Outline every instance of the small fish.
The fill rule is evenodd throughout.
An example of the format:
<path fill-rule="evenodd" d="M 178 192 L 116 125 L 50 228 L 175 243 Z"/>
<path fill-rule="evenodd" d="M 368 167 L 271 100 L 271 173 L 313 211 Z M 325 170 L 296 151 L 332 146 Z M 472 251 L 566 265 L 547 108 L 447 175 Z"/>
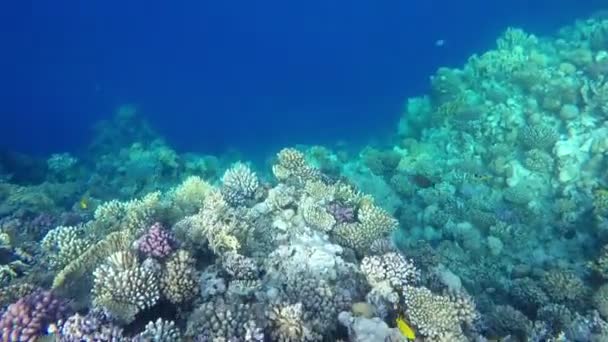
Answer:
<path fill-rule="evenodd" d="M 487 174 L 475 173 L 474 172 L 473 176 L 477 181 L 486 182 L 492 179 L 492 176 Z"/>
<path fill-rule="evenodd" d="M 412 327 L 408 324 L 402 316 L 400 316 L 396 318 L 396 325 L 398 329 L 401 333 L 403 335 L 409 340 L 415 340 L 416 336 L 414 331 Z"/>
<path fill-rule="evenodd" d="M 435 41 L 435 46 L 437 47 L 441 47 L 445 45 L 445 40 L 441 39 Z"/>
<path fill-rule="evenodd" d="M 82 210 L 86 210 L 88 207 L 88 202 L 86 198 L 84 197 L 82 197 L 79 202 L 79 205 Z"/>

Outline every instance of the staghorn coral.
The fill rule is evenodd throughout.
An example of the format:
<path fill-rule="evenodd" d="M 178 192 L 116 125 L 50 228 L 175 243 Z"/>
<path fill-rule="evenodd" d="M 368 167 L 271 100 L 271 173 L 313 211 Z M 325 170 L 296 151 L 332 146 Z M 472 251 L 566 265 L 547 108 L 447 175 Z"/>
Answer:
<path fill-rule="evenodd" d="M 145 330 L 134 338 L 133 338 L 132 342 L 178 342 L 182 341 L 181 333 L 180 332 L 175 325 L 174 321 L 167 321 L 160 318 L 153 322 L 149 322 L 145 327 Z"/>
<path fill-rule="evenodd" d="M 129 252 L 120 251 L 115 253 L 108 257 L 105 263 L 97 267 L 93 273 L 93 286 L 92 293 L 94 306 L 102 308 L 111 314 L 117 320 L 128 323 L 132 321 L 137 313 L 154 305 L 160 297 L 158 275 L 150 269 L 139 265 L 136 256 Z"/>
<path fill-rule="evenodd" d="M 222 183 L 221 192 L 225 201 L 234 206 L 245 205 L 254 198 L 260 185 L 256 174 L 246 165 L 241 163 L 237 163 L 225 172 L 222 178 Z"/>
<path fill-rule="evenodd" d="M 58 226 L 47 233 L 41 242 L 41 247 L 47 258 L 51 267 L 56 270 L 64 268 L 66 266 L 81 255 L 90 247 L 91 243 L 85 235 L 84 229 L 80 226 L 74 227 Z"/>
<path fill-rule="evenodd" d="M 179 304 L 189 301 L 198 293 L 198 273 L 195 268 L 195 262 L 190 253 L 184 250 L 179 250 L 167 260 L 160 278 L 160 287 L 162 295 L 172 303 Z"/>
<path fill-rule="evenodd" d="M 34 342 L 41 336 L 46 334 L 48 329 L 53 325 L 67 316 L 69 309 L 65 301 L 57 297 L 51 291 L 38 290 L 21 298 L 16 302 L 10 305 L 0 319 L 0 326 L 2 341 L 11 342 Z"/>
<path fill-rule="evenodd" d="M 147 257 L 164 258 L 170 255 L 174 250 L 177 244 L 177 242 L 171 232 L 167 231 L 158 221 L 149 228 L 145 234 L 140 237 L 136 242 L 135 240 L 136 249 L 141 253 Z"/>
<path fill-rule="evenodd" d="M 333 235 L 340 244 L 352 248 L 359 253 L 363 254 L 367 252 L 371 244 L 376 240 L 384 237 L 393 231 L 398 225 L 397 220 L 390 216 L 387 212 L 370 201 L 362 201 L 357 213 L 357 218 L 358 222 L 354 223 L 348 223 L 338 224 L 333 231 Z"/>

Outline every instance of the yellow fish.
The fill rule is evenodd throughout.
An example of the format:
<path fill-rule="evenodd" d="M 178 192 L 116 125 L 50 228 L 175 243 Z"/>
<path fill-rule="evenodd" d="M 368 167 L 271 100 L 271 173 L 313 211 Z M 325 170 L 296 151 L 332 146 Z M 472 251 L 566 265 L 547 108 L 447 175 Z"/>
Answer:
<path fill-rule="evenodd" d="M 408 324 L 402 316 L 400 316 L 396 318 L 396 325 L 399 331 L 409 340 L 415 340 L 416 336 L 414 331 L 412 327 Z"/>
<path fill-rule="evenodd" d="M 80 199 L 79 203 L 80 207 L 82 210 L 86 210 L 88 207 L 88 203 L 85 197 L 84 197 Z"/>

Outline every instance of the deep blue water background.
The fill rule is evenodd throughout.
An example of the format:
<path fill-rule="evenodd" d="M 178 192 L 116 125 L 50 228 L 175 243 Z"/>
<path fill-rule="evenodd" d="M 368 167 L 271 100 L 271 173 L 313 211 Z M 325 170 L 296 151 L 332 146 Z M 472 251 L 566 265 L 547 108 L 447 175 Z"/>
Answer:
<path fill-rule="evenodd" d="M 264 153 L 282 146 L 300 143 L 331 143 L 341 139 L 351 143 L 365 143 L 370 139 L 388 137 L 394 130 L 406 98 L 426 92 L 430 75 L 441 65 L 460 66 L 470 54 L 492 48 L 497 35 L 511 24 L 539 34 L 551 34 L 559 27 L 600 8 L 600 0 L 541 1 L 527 0 L 495 1 L 480 0 L 368 1 L 357 0 L 257 1 L 142 1 L 50 1 L 4 1 L 0 7 L 0 116 L 0 146 L 27 153 L 42 154 L 61 151 L 78 151 L 90 143 L 92 123 L 111 116 L 119 104 L 134 103 L 168 141 L 179 150 L 218 154 L 231 147 L 251 153 Z M 439 39 L 445 39 L 446 45 L 438 49 L 434 42 Z"/>

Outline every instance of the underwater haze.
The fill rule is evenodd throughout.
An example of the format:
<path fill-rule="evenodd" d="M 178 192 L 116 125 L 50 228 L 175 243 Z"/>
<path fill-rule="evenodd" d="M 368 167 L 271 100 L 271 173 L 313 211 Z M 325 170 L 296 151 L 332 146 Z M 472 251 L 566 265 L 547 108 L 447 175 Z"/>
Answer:
<path fill-rule="evenodd" d="M 520 26 L 540 34 L 548 33 L 576 17 L 589 15 L 602 1 L 523 1 L 488 2 L 479 0 L 457 1 L 325 1 L 289 2 L 272 0 L 261 2 L 233 1 L 184 1 L 174 4 L 158 1 L 42 1 L 12 2 L 3 4 L 1 73 L 2 115 L 3 121 L 0 144 L 8 148 L 36 154 L 64 151 L 76 152 L 91 142 L 91 127 L 97 120 L 111 118 L 116 107 L 126 103 L 135 104 L 158 131 L 180 150 L 216 153 L 232 149 L 262 152 L 272 151 L 285 144 L 304 143 L 332 143 L 342 140 L 362 145 L 371 138 L 382 139 L 398 120 L 406 98 L 426 91 L 429 76 L 439 65 L 461 65 L 471 53 L 487 49 L 507 26 Z M 437 47 L 439 39 L 446 44 Z"/>

